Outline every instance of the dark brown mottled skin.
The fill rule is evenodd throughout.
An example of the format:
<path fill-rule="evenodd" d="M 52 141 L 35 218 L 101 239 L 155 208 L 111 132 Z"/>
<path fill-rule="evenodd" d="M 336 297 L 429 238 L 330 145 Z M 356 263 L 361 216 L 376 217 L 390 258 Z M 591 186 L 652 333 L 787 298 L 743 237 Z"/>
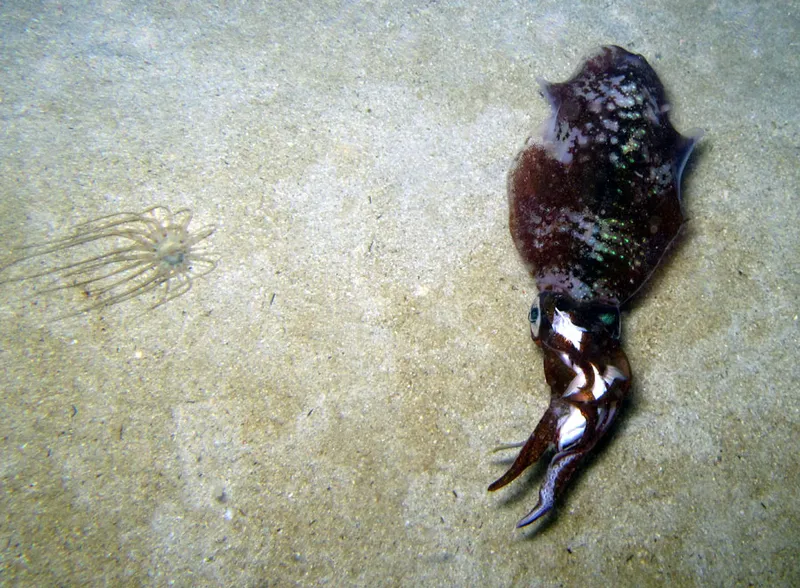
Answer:
<path fill-rule="evenodd" d="M 671 125 L 663 85 L 645 59 L 620 47 L 605 47 L 585 62 L 569 81 L 553 84 L 540 81 L 542 92 L 554 108 L 541 143 L 530 142 L 517 158 L 509 176 L 510 230 L 516 247 L 535 279 L 540 293 L 531 310 L 531 330 L 534 341 L 543 349 L 546 379 L 551 388 L 551 405 L 507 473 L 489 487 L 493 491 L 511 482 L 548 451 L 554 451 L 540 493 L 539 503 L 517 526 L 528 525 L 551 510 L 576 468 L 612 424 L 631 385 L 631 370 L 620 343 L 620 307 L 637 292 L 659 264 L 683 225 L 680 185 L 684 164 L 702 132 L 684 138 Z"/>

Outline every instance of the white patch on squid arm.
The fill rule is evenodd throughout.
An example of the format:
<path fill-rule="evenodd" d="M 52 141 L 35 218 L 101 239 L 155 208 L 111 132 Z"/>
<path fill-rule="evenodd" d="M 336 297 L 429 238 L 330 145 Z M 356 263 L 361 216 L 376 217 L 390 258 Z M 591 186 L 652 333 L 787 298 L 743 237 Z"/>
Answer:
<path fill-rule="evenodd" d="M 580 409 L 570 405 L 568 414 L 560 419 L 557 426 L 558 434 L 558 451 L 562 451 L 570 447 L 582 438 L 586 428 L 587 421 Z"/>
<path fill-rule="evenodd" d="M 556 308 L 552 324 L 553 331 L 567 340 L 575 349 L 580 350 L 583 335 L 587 330 L 574 324 L 568 314 Z"/>

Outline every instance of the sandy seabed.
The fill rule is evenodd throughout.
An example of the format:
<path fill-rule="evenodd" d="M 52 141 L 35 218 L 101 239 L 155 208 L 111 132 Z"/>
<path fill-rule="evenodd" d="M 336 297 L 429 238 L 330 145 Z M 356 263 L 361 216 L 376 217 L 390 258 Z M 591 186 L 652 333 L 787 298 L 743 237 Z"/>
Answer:
<path fill-rule="evenodd" d="M 25 283 L 0 285 L 1 582 L 19 585 L 533 585 L 788 585 L 800 583 L 798 472 L 798 200 L 797 142 L 798 6 L 784 3 L 656 2 L 646 3 L 405 3 L 3 3 L 2 28 L 0 227 L 2 252 L 59 234 L 91 218 L 160 204 L 193 208 L 198 223 L 218 226 L 211 240 L 220 262 L 189 293 L 152 311 L 144 297 L 60 322 L 48 320 L 51 307 L 76 303 L 77 290 L 44 297 Z M 565 80 L 586 54 L 609 42 L 646 55 L 668 89 L 678 130 L 706 129 L 683 186 L 688 230 L 646 293 L 623 317 L 625 346 L 636 378 L 633 392 L 612 438 L 578 478 L 549 522 L 517 532 L 514 523 L 535 504 L 540 468 L 496 495 L 485 490 L 508 466 L 491 448 L 528 437 L 550 398 L 525 317 L 536 290 L 517 257 L 507 229 L 506 175 L 515 155 L 549 113 L 534 78 Z"/>

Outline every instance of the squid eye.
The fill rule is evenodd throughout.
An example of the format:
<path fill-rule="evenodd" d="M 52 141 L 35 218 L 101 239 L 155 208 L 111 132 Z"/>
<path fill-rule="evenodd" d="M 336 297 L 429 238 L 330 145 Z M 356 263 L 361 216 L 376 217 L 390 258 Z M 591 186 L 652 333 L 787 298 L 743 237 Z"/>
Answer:
<path fill-rule="evenodd" d="M 599 320 L 609 329 L 610 333 L 613 338 L 618 340 L 620 337 L 620 333 L 619 316 L 618 312 L 608 312 L 599 315 Z"/>
<path fill-rule="evenodd" d="M 600 315 L 601 322 L 607 326 L 611 326 L 615 323 L 616 317 L 613 313 L 605 313 Z"/>
<path fill-rule="evenodd" d="M 531 334 L 534 339 L 538 339 L 539 335 L 540 325 L 540 313 L 538 299 L 532 306 L 529 313 L 529 319 L 531 331 Z"/>

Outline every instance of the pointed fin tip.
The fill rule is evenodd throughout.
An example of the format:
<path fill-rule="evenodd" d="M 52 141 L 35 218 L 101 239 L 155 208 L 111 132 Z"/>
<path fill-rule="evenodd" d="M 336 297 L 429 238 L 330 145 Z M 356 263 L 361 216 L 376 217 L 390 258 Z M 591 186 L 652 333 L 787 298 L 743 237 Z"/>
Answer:
<path fill-rule="evenodd" d="M 676 162 L 677 177 L 679 181 L 682 177 L 684 169 L 689 158 L 695 147 L 705 134 L 705 130 L 698 128 L 692 128 L 687 135 L 681 135 L 679 146 L 677 151 Z"/>
<path fill-rule="evenodd" d="M 541 93 L 553 107 L 557 107 L 559 100 L 555 88 L 560 84 L 549 82 L 540 76 L 536 78 Z"/>
<path fill-rule="evenodd" d="M 552 84 L 542 77 L 540 76 L 535 78 L 539 86 L 541 91 L 546 94 L 548 93 Z"/>

